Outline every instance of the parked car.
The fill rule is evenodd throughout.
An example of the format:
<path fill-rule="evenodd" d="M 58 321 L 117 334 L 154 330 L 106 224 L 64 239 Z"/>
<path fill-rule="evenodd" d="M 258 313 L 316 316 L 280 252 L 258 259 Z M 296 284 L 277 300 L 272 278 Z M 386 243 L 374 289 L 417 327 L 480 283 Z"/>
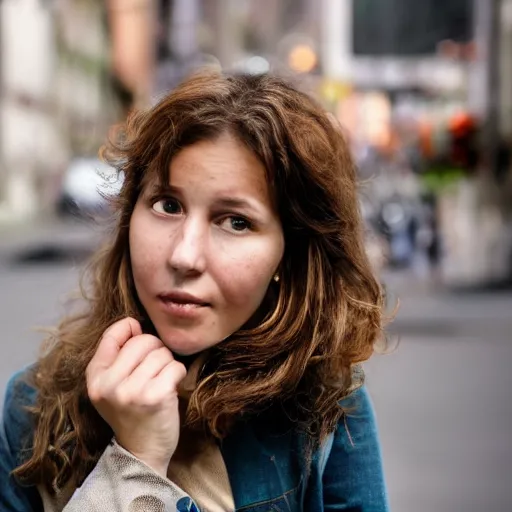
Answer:
<path fill-rule="evenodd" d="M 72 160 L 67 168 L 63 178 L 57 205 L 57 212 L 64 216 L 68 215 L 77 216 L 94 216 L 108 212 L 109 208 L 108 196 L 117 195 L 122 187 L 123 176 L 118 174 L 117 170 L 97 158 L 80 157 Z"/>

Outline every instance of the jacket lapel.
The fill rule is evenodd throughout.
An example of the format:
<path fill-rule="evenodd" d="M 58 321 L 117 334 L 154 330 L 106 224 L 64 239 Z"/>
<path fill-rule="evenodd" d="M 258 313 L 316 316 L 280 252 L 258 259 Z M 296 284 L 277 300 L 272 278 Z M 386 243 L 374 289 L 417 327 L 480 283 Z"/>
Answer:
<path fill-rule="evenodd" d="M 260 505 L 254 509 L 260 511 L 267 510 L 300 510 L 299 504 L 301 500 L 304 463 L 297 435 L 290 431 L 283 434 L 269 434 L 267 428 L 257 428 L 254 424 L 246 423 L 239 425 L 233 433 L 225 439 L 221 445 L 221 450 L 227 469 L 237 510 L 248 510 L 251 506 Z M 286 504 L 286 509 L 274 506 L 275 502 L 282 502 Z M 268 508 L 263 507 L 268 502 Z"/>

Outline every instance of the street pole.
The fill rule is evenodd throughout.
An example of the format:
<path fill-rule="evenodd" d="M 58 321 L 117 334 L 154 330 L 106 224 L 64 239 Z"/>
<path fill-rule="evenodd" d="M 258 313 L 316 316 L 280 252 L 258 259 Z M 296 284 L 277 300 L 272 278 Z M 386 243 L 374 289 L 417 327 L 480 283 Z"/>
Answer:
<path fill-rule="evenodd" d="M 237 0 L 217 0 L 216 5 L 214 25 L 215 26 L 216 50 L 216 56 L 224 70 L 228 70 L 232 69 L 235 62 L 239 56 L 238 54 L 241 46 L 240 41 L 241 36 L 240 31 L 235 22 L 235 17 L 237 5 Z"/>
<path fill-rule="evenodd" d="M 3 106 L 4 98 L 4 72 L 3 68 L 4 60 L 5 43 L 3 40 L 2 15 L 3 15 L 1 5 L 0 8 L 0 206 L 4 199 L 4 191 L 7 180 L 5 174 L 4 137 L 3 116 L 4 104 Z"/>
<path fill-rule="evenodd" d="M 323 71 L 326 77 L 350 83 L 353 77 L 352 11 L 353 7 L 353 0 L 322 0 L 321 32 L 322 36 L 321 46 Z"/>
<path fill-rule="evenodd" d="M 474 37 L 477 49 L 477 57 L 472 67 L 470 76 L 468 102 L 470 110 L 475 113 L 482 123 L 481 150 L 482 154 L 481 165 L 482 171 L 491 173 L 495 170 L 500 133 L 500 69 L 501 25 L 500 20 L 501 0 L 474 0 Z"/>
<path fill-rule="evenodd" d="M 512 48 L 512 0 L 503 0 L 501 12 L 502 17 L 501 38 L 500 67 L 501 71 L 500 82 L 500 94 L 501 98 L 500 113 L 501 119 L 500 128 L 501 132 L 510 144 L 512 141 L 512 60 L 510 57 L 510 52 Z"/>
<path fill-rule="evenodd" d="M 171 42 L 173 50 L 177 58 L 180 63 L 189 63 L 193 61 L 197 55 L 198 47 L 197 35 L 198 27 L 199 9 L 198 0 L 174 0 L 173 10 L 171 36 Z"/>
<path fill-rule="evenodd" d="M 457 196 L 454 196 L 452 207 L 447 212 L 444 223 L 447 232 L 453 232 L 453 226 L 459 226 L 453 240 L 447 240 L 446 246 L 451 248 L 446 252 L 444 260 L 445 275 L 448 283 L 477 284 L 485 284 L 508 278 L 510 273 L 510 229 L 507 225 L 503 188 L 497 184 L 496 174 L 501 133 L 500 126 L 500 106 L 501 18 L 502 0 L 473 0 L 474 32 L 474 40 L 476 44 L 476 60 L 471 64 L 468 80 L 468 108 L 480 122 L 479 158 L 475 176 L 461 181 Z M 447 195 L 447 204 L 451 201 Z"/>
<path fill-rule="evenodd" d="M 490 11 L 489 55 L 488 84 L 489 99 L 488 108 L 488 122 L 484 132 L 484 143 L 488 150 L 487 158 L 489 163 L 489 169 L 494 175 L 498 162 L 498 153 L 501 135 L 500 130 L 500 90 L 501 86 L 500 82 L 501 28 L 500 12 L 501 10 L 501 0 L 487 0 Z"/>

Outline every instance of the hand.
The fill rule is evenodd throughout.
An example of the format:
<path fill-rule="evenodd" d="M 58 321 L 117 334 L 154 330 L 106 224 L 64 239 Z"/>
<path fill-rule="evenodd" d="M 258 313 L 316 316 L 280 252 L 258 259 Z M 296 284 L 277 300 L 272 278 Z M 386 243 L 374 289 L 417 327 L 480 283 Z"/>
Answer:
<path fill-rule="evenodd" d="M 143 334 L 139 323 L 132 318 L 128 317 L 117 322 L 105 331 L 95 353 L 86 370 L 86 379 L 89 398 L 99 413 L 112 429 L 119 444 L 153 469 L 165 477 L 169 462 L 176 449 L 179 437 L 180 428 L 177 387 L 186 374 L 186 368 L 179 362 L 175 361 L 171 352 L 157 337 Z"/>

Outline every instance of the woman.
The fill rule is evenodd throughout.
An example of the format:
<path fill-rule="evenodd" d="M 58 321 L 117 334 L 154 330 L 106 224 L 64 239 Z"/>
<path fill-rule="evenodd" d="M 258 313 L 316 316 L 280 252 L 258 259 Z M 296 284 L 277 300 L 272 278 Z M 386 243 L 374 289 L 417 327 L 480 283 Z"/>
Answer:
<path fill-rule="evenodd" d="M 6 397 L 0 451 L 1 505 L 9 510 L 86 511 L 170 510 L 247 511 L 282 510 L 358 510 L 376 512 L 388 510 L 375 422 L 358 364 L 370 357 L 381 328 L 381 292 L 365 255 L 353 164 L 340 131 L 311 99 L 275 77 L 203 74 L 190 78 L 149 111 L 132 116 L 118 142 L 104 153 L 124 176 L 113 240 L 95 260 L 84 313 L 64 321 L 38 364 L 11 378 Z"/>

